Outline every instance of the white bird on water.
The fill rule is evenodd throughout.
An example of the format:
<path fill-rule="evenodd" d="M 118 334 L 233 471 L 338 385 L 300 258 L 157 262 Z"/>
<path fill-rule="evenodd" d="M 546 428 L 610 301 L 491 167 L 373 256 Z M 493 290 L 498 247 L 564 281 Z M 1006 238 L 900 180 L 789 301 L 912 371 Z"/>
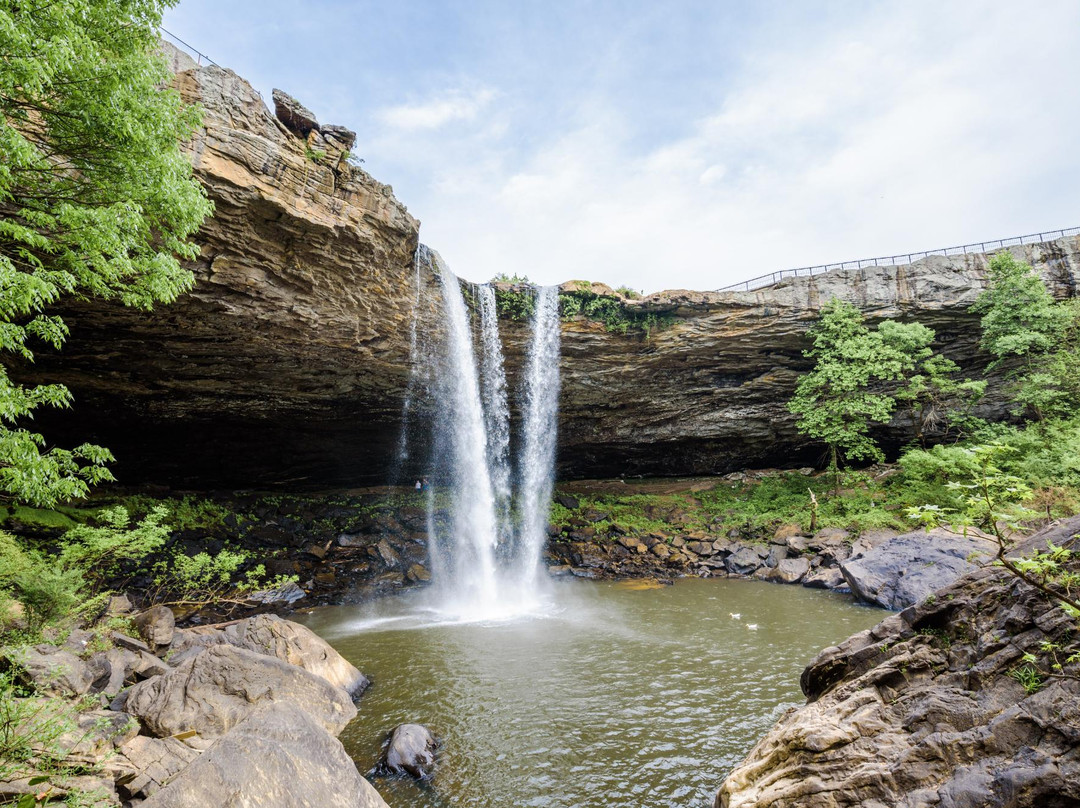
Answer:
<path fill-rule="evenodd" d="M 729 613 L 730 618 L 736 620 L 740 620 L 741 618 L 741 613 Z"/>
<path fill-rule="evenodd" d="M 749 623 L 745 625 L 747 629 L 750 630 L 756 631 L 758 628 L 758 624 L 754 623 Z"/>

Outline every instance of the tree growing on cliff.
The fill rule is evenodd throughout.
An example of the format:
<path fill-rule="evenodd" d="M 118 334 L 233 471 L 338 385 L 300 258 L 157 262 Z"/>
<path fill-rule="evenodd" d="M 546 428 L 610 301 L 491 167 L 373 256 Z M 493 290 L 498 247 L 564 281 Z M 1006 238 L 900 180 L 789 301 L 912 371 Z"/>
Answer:
<path fill-rule="evenodd" d="M 1074 409 L 1076 399 L 1080 394 L 1080 359 L 1076 352 L 1080 338 L 1076 305 L 1057 303 L 1030 264 L 1018 260 L 1007 251 L 994 256 L 989 262 L 987 287 L 970 310 L 982 315 L 981 347 L 995 357 L 989 369 L 1011 364 L 1006 373 L 1010 394 L 1018 407 L 1017 415 L 1029 410 L 1038 421 L 1052 415 L 1066 415 Z"/>
<path fill-rule="evenodd" d="M 193 285 L 193 275 L 177 259 L 196 257 L 197 249 L 188 240 L 212 209 L 179 146 L 199 122 L 197 110 L 184 107 L 175 91 L 164 87 L 168 74 L 155 31 L 170 0 L 61 0 L 57 2 L 0 1 L 0 351 L 31 361 L 35 342 L 60 349 L 68 333 L 65 322 L 52 311 L 61 299 L 102 298 L 149 310 L 157 302 L 170 302 Z M 48 446 L 43 436 L 23 427 L 39 406 L 70 407 L 72 396 L 62 385 L 21 386 L 0 366 L 0 495 L 39 505 L 86 494 L 89 484 L 111 478 L 105 465 L 112 457 L 105 448 L 88 444 L 69 450 Z"/>
<path fill-rule="evenodd" d="M 820 319 L 808 332 L 813 345 L 804 355 L 816 360 L 814 368 L 799 379 L 794 397 L 788 403 L 788 410 L 799 416 L 797 425 L 800 432 L 825 443 L 829 453 L 829 466 L 835 477 L 841 463 L 847 460 L 882 460 L 882 451 L 868 434 L 872 424 L 889 422 L 897 400 L 883 387 L 874 385 L 899 380 L 933 355 L 929 347 L 934 335 L 931 330 L 917 323 L 884 322 L 873 332 L 865 324 L 863 315 L 855 305 L 833 298 L 822 309 Z"/>

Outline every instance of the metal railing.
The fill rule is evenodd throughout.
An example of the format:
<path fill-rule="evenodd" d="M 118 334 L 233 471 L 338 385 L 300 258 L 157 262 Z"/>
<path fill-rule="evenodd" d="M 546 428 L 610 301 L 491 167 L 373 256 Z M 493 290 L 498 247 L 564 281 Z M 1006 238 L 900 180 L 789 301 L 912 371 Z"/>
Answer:
<path fill-rule="evenodd" d="M 839 269 L 860 269 L 868 267 L 899 266 L 910 264 L 917 260 L 934 255 L 948 256 L 985 253 L 997 249 L 1018 245 L 1042 243 L 1072 235 L 1080 235 L 1080 226 L 1014 237 L 939 249 L 829 264 L 781 270 L 717 289 L 716 291 L 726 291 L 739 290 L 748 291 L 774 285 L 788 278 L 813 276 Z"/>
<path fill-rule="evenodd" d="M 221 67 L 208 56 L 177 36 L 160 26 L 158 30 L 183 47 L 187 49 L 190 53 L 196 57 L 197 63 L 201 66 L 204 59 L 207 63 Z"/>

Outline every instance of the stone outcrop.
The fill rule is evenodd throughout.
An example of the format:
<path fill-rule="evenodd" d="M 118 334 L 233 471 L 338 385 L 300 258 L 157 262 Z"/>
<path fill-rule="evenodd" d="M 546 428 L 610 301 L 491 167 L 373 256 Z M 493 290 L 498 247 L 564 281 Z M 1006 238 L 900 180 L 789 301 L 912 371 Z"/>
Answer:
<path fill-rule="evenodd" d="M 38 688 L 39 695 L 15 700 L 11 705 L 19 733 L 47 739 L 48 762 L 30 756 L 11 761 L 0 784 L 0 802 L 47 792 L 51 798 L 84 791 L 79 805 L 182 808 L 194 805 L 279 808 L 308 806 L 386 808 L 385 802 L 359 772 L 336 736 L 358 712 L 347 688 L 367 679 L 303 626 L 264 616 L 197 630 L 175 630 L 167 645 L 156 632 L 159 658 L 154 671 L 140 661 L 149 654 L 143 641 L 113 631 L 114 648 L 94 653 L 88 644 L 89 631 L 73 629 L 62 648 L 40 645 L 23 654 L 7 648 L 5 653 Z M 109 688 L 118 675 L 120 684 L 142 679 L 114 699 L 107 710 L 96 707 L 113 695 Z M 78 687 L 47 687 L 72 673 L 80 670 Z M 100 667 L 100 679 L 90 681 Z"/>
<path fill-rule="evenodd" d="M 185 768 L 163 788 L 141 804 L 147 808 L 189 808 L 193 806 L 227 805 L 236 808 L 386 808 L 386 804 L 377 792 L 359 773 L 340 742 L 329 734 L 306 712 L 290 703 L 272 709 L 262 708 L 251 713 L 227 735 Z"/>
<path fill-rule="evenodd" d="M 379 763 L 380 770 L 388 774 L 407 774 L 417 779 L 425 779 L 431 776 L 435 761 L 435 755 L 438 745 L 434 736 L 428 728 L 419 724 L 401 724 L 394 728 L 388 738 Z"/>
<path fill-rule="evenodd" d="M 853 594 L 862 600 L 892 610 L 900 610 L 920 602 L 932 593 L 990 560 L 998 548 L 993 541 L 973 535 L 965 536 L 942 530 L 920 531 L 895 537 L 860 555 L 841 562 L 840 569 Z"/>
<path fill-rule="evenodd" d="M 422 334 L 439 330 L 437 282 L 429 269 L 413 267 L 419 225 L 384 186 L 347 160 L 356 136 L 345 128 L 320 123 L 302 104 L 278 91 L 275 116 L 247 81 L 213 64 L 201 68 L 172 51 L 177 86 L 185 100 L 202 105 L 204 125 L 188 147 L 198 177 L 217 210 L 197 236 L 202 255 L 192 266 L 199 283 L 189 295 L 151 315 L 93 302 L 64 311 L 72 335 L 61 353 L 40 352 L 36 364 L 13 371 L 22 382 L 65 382 L 75 394 L 75 410 L 41 414 L 36 424 L 60 445 L 95 440 L 113 449 L 121 482 L 196 483 L 199 487 L 320 486 L 384 482 L 395 463 L 409 372 L 410 323 L 419 286 Z M 664 292 L 622 302 L 628 310 L 668 316 L 671 326 L 621 334 L 582 316 L 563 323 L 558 463 L 562 478 L 715 473 L 737 468 L 816 463 L 821 451 L 800 437 L 785 406 L 798 375 L 807 369 L 805 333 L 825 302 L 835 296 L 858 304 L 873 322 L 885 318 L 916 319 L 937 330 L 939 347 L 966 369 L 981 367 L 975 317 L 966 311 L 985 282 L 986 255 L 923 258 L 909 266 L 839 270 L 750 292 Z M 1080 237 L 1066 237 L 1056 242 L 1011 248 L 1038 268 L 1058 295 L 1073 294 L 1080 267 Z M 527 335 L 524 323 L 503 321 L 512 390 L 521 371 Z M 895 447 L 910 437 L 899 422 L 879 436 Z M 992 387 L 981 414 L 1000 417 L 1005 410 Z M 592 291 L 619 297 L 600 283 Z"/>
<path fill-rule="evenodd" d="M 1062 660 L 1075 649 L 1075 621 L 1053 602 L 1000 568 L 988 566 L 974 571 L 920 603 L 821 653 L 805 670 L 800 681 L 809 704 L 786 714 L 727 778 L 716 797 L 716 808 L 764 808 L 781 805 L 844 808 L 1007 806 L 1011 808 L 1063 808 L 1080 804 L 1080 680 L 1076 664 L 1066 663 L 1059 677 L 1046 643 L 1062 645 Z M 1079 516 L 1035 536 L 1026 546 L 1076 545 Z"/>
<path fill-rule="evenodd" d="M 213 645 L 168 672 L 131 687 L 128 693 L 124 710 L 135 716 L 156 736 L 167 736 L 194 731 L 203 740 L 218 738 L 238 724 L 260 704 L 286 702 L 299 705 L 328 731 L 336 735 L 356 716 L 356 709 L 347 693 L 314 674 L 266 655 L 227 645 Z"/>

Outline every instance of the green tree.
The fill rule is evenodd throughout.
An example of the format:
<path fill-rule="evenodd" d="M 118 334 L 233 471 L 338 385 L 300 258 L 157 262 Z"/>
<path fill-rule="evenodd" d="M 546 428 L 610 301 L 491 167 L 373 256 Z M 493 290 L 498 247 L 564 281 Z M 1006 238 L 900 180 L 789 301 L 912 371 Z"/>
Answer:
<path fill-rule="evenodd" d="M 64 298 L 102 298 L 145 309 L 172 300 L 192 286 L 193 277 L 177 258 L 194 259 L 198 250 L 188 240 L 212 209 L 179 146 L 198 124 L 198 111 L 184 106 L 176 92 L 164 86 L 169 77 L 155 31 L 170 0 L 0 0 L 0 351 L 32 361 L 34 341 L 59 349 L 68 331 L 54 307 Z M 39 406 L 70 407 L 71 393 L 61 385 L 22 386 L 0 366 L 0 495 L 39 505 L 85 495 L 90 484 L 112 478 L 105 466 L 112 458 L 105 448 L 88 444 L 69 450 L 48 446 L 44 437 L 22 426 Z"/>
<path fill-rule="evenodd" d="M 1077 340 L 1076 307 L 1058 304 L 1030 265 L 1017 259 L 1006 251 L 992 257 L 988 269 L 988 285 L 970 310 L 981 315 L 981 347 L 996 358 L 987 369 L 992 370 L 1008 362 L 1011 366 L 1006 375 L 1010 383 L 1010 392 L 1022 412 L 1029 409 L 1038 421 L 1071 407 L 1070 397 L 1077 393 L 1077 358 L 1068 354 L 1069 343 Z"/>
<path fill-rule="evenodd" d="M 788 410 L 799 416 L 797 426 L 802 433 L 827 443 L 829 453 L 829 464 L 835 476 L 842 461 L 849 459 L 881 459 L 882 453 L 869 435 L 870 424 L 886 422 L 891 418 L 895 402 L 889 394 L 870 390 L 872 382 L 897 379 L 912 362 L 906 353 L 892 345 L 886 345 L 880 332 L 872 332 L 866 327 L 862 313 L 852 304 L 833 298 L 822 308 L 820 320 L 808 332 L 814 346 L 803 354 L 816 360 L 814 368 L 799 379 L 794 397 L 788 403 Z"/>

